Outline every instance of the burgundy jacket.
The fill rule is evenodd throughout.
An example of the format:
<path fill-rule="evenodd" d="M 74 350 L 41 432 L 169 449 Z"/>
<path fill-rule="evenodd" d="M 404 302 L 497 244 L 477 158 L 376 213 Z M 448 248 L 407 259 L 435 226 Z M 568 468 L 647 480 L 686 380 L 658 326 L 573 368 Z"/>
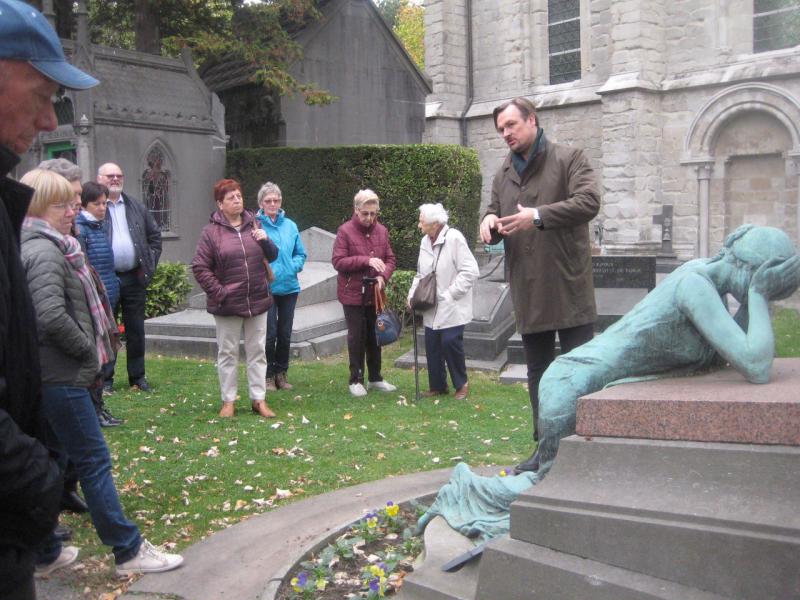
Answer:
<path fill-rule="evenodd" d="M 389 242 L 388 230 L 381 224 L 375 221 L 368 227 L 363 226 L 356 215 L 338 228 L 332 255 L 332 263 L 337 272 L 337 296 L 342 305 L 362 305 L 362 276 L 375 277 L 379 275 L 368 263 L 370 258 L 376 257 L 382 259 L 386 266 L 386 271 L 381 274 L 387 283 L 396 267 L 396 259 Z M 374 304 L 371 290 L 367 290 L 364 300 L 364 304 Z"/>
<path fill-rule="evenodd" d="M 207 309 L 209 313 L 222 316 L 237 316 L 248 318 L 268 311 L 273 302 L 270 292 L 264 260 L 272 261 L 277 258 L 278 249 L 268 237 L 260 243 L 253 239 L 252 231 L 258 228 L 258 223 L 250 212 L 246 210 L 242 214 L 243 222 L 238 232 L 219 211 L 213 212 L 209 224 L 204 227 L 192 263 L 192 267 L 195 278 L 207 295 Z"/>

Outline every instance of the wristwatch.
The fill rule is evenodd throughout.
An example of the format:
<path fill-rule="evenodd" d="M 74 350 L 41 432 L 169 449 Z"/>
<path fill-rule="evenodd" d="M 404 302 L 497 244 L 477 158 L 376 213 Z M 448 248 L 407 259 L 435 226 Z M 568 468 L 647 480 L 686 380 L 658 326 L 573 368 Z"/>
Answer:
<path fill-rule="evenodd" d="M 533 223 L 535 227 L 539 229 L 543 229 L 543 222 L 540 216 L 538 209 L 534 207 L 533 210 Z"/>

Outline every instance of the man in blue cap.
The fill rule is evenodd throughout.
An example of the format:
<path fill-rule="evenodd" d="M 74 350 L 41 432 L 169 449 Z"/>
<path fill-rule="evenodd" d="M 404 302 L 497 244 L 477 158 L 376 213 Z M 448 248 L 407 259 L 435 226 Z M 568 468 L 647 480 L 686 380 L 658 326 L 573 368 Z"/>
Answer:
<path fill-rule="evenodd" d="M 46 575 L 75 561 L 79 550 L 73 546 L 64 547 L 52 533 L 57 517 L 62 484 L 58 468 L 38 439 L 42 418 L 39 411 L 40 379 L 35 320 L 18 249 L 20 228 L 34 190 L 7 177 L 19 161 L 18 155 L 28 150 L 39 132 L 54 130 L 58 124 L 51 101 L 60 88 L 89 89 L 100 82 L 68 63 L 57 35 L 42 14 L 26 3 L 15 0 L 0 0 L 0 597 L 4 600 L 35 600 L 34 573 Z M 119 575 L 172 570 L 182 563 L 182 556 L 161 552 L 141 536 L 137 526 L 124 517 L 109 469 L 90 481 L 87 499 L 95 527 L 103 542 L 113 547 Z"/>
<path fill-rule="evenodd" d="M 19 254 L 20 228 L 34 190 L 7 177 L 20 160 L 18 155 L 27 151 L 40 131 L 52 131 L 58 125 L 51 100 L 60 88 L 85 89 L 98 84 L 96 79 L 74 67 L 66 61 L 59 39 L 42 14 L 27 4 L 13 0 L 0 0 L 0 599 L 13 600 L 35 598 L 33 574 L 38 549 L 54 528 L 58 516 L 62 484 L 59 468 L 39 439 L 41 435 L 40 398 L 40 376 L 35 319 Z M 75 560 L 77 549 L 64 548 L 62 562 Z"/>

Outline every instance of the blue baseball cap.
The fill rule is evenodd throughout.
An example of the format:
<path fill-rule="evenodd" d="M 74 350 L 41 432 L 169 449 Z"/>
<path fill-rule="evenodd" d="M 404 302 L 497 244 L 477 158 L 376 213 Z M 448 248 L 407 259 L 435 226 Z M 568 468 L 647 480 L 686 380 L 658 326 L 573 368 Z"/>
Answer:
<path fill-rule="evenodd" d="M 0 59 L 5 59 L 26 61 L 42 74 L 66 88 L 80 90 L 87 89 L 100 84 L 97 79 L 70 64 L 65 57 L 61 43 L 56 33 L 42 13 L 24 2 L 17 0 L 0 0 Z"/>

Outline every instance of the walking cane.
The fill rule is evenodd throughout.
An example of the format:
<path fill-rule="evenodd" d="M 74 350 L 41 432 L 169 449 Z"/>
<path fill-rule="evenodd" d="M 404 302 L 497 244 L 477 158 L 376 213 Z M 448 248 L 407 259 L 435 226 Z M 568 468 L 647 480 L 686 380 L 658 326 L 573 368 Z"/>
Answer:
<path fill-rule="evenodd" d="M 420 400 L 419 375 L 418 370 L 419 369 L 418 362 L 418 350 L 416 320 L 416 314 L 412 306 L 412 322 L 413 348 L 414 366 L 415 384 L 416 400 L 418 404 Z"/>

